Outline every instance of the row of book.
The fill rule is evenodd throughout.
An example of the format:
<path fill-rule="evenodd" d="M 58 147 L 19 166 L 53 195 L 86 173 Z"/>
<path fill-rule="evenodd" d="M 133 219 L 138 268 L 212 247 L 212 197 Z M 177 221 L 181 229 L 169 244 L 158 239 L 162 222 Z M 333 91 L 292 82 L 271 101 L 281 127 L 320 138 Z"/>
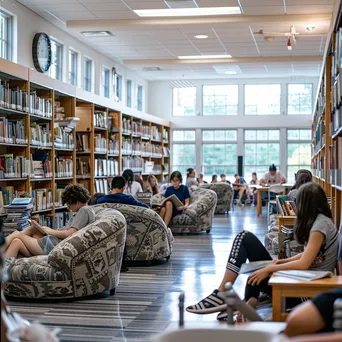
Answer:
<path fill-rule="evenodd" d="M 33 211 L 39 211 L 43 210 L 50 209 L 53 207 L 53 202 L 52 189 L 50 188 L 42 188 L 34 189 L 30 188 L 30 193 L 33 199 L 33 203 L 34 207 Z"/>
<path fill-rule="evenodd" d="M 57 178 L 68 177 L 73 177 L 73 165 L 72 156 L 60 156 L 55 158 L 55 175 Z"/>
<path fill-rule="evenodd" d="M 123 137 L 122 144 L 122 154 L 125 155 L 132 154 L 132 145 L 130 141 L 130 139 L 124 139 Z"/>
<path fill-rule="evenodd" d="M 119 142 L 113 134 L 110 139 L 108 141 L 108 153 L 111 154 L 119 154 Z"/>
<path fill-rule="evenodd" d="M 30 111 L 29 110 L 29 97 L 27 92 L 20 89 L 19 86 L 11 87 L 9 82 L 6 80 L 0 80 L 0 107 L 8 108 L 14 110 L 26 112 Z"/>
<path fill-rule="evenodd" d="M 162 134 L 159 130 L 157 126 L 151 126 L 151 139 L 157 140 L 158 141 L 162 141 Z"/>
<path fill-rule="evenodd" d="M 142 171 L 143 169 L 144 163 L 144 159 L 140 157 L 134 156 L 124 156 L 122 159 L 123 165 L 123 169 L 133 169 L 137 171 Z"/>
<path fill-rule="evenodd" d="M 25 194 L 26 192 L 23 190 L 19 190 L 14 188 L 14 186 L 2 186 L 0 192 L 0 207 L 11 204 L 14 198 L 19 197 Z"/>
<path fill-rule="evenodd" d="M 169 141 L 169 133 L 167 129 L 165 127 L 163 130 L 163 140 L 167 142 Z"/>
<path fill-rule="evenodd" d="M 100 134 L 95 134 L 94 137 L 94 146 L 95 152 L 102 153 L 107 153 L 107 142 L 105 137 L 104 137 Z"/>
<path fill-rule="evenodd" d="M 71 128 L 67 126 L 63 126 L 55 122 L 54 127 L 54 144 L 55 148 L 60 149 L 74 149 L 74 138 L 72 128 Z"/>
<path fill-rule="evenodd" d="M 90 144 L 89 140 L 90 136 L 89 133 L 76 133 L 76 141 L 77 151 L 80 152 L 90 152 Z"/>
<path fill-rule="evenodd" d="M 100 111 L 96 110 L 94 113 L 94 126 L 96 127 L 103 128 L 107 128 L 107 113 L 104 111 Z"/>
<path fill-rule="evenodd" d="M 36 90 L 31 90 L 30 95 L 30 113 L 39 116 L 46 118 L 52 118 L 52 100 L 49 98 L 45 98 L 38 96 Z"/>
<path fill-rule="evenodd" d="M 108 194 L 108 189 L 109 191 L 110 186 L 107 179 L 96 179 L 95 182 L 95 192 L 97 193 L 101 193 Z"/>
<path fill-rule="evenodd" d="M 95 159 L 95 177 L 109 176 L 112 177 L 117 176 L 119 173 L 119 165 L 117 160 L 109 159 Z"/>
<path fill-rule="evenodd" d="M 128 119 L 124 117 L 123 116 L 122 121 L 123 133 L 126 134 L 130 134 L 132 133 L 131 124 L 131 119 Z"/>
<path fill-rule="evenodd" d="M 47 226 L 53 229 L 62 229 L 71 218 L 72 213 L 70 211 L 66 211 L 64 212 L 60 212 L 53 214 L 41 215 L 37 216 L 33 216 L 33 218 L 37 220 L 39 224 L 43 226 Z"/>
<path fill-rule="evenodd" d="M 282 195 L 284 196 L 277 196 L 276 199 L 277 204 L 278 208 L 278 213 L 284 216 L 296 216 L 296 212 L 297 210 L 296 206 L 295 201 L 291 201 L 288 196 Z"/>
<path fill-rule="evenodd" d="M 31 145 L 41 147 L 52 147 L 52 133 L 50 129 L 50 125 L 48 124 L 39 124 L 35 122 L 32 122 L 31 125 L 30 129 L 31 133 Z"/>
<path fill-rule="evenodd" d="M 30 166 L 28 161 L 27 161 L 26 157 L 22 156 L 15 156 L 12 154 L 3 154 L 5 155 L 0 155 L 0 179 L 19 178 L 25 178 L 29 175 L 30 171 L 29 168 Z"/>
<path fill-rule="evenodd" d="M 26 135 L 25 128 L 24 120 L 10 120 L 5 117 L 0 117 L 0 142 L 2 143 L 13 144 L 27 144 L 28 142 Z"/>
<path fill-rule="evenodd" d="M 76 174 L 77 176 L 90 177 L 91 172 L 90 171 L 90 161 L 89 157 L 79 157 L 77 158 L 76 159 Z"/>
<path fill-rule="evenodd" d="M 316 129 L 314 132 L 315 148 L 313 152 L 316 153 L 322 148 L 325 142 L 325 124 L 324 120 L 320 119 L 316 127 Z"/>

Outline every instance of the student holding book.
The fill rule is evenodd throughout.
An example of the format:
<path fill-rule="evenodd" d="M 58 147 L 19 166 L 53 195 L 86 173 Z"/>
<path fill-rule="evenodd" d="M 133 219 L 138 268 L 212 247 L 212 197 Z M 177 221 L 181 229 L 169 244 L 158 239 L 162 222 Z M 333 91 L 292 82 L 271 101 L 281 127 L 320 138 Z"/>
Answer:
<path fill-rule="evenodd" d="M 267 284 L 272 273 L 284 270 L 301 270 L 334 271 L 336 264 L 338 245 L 338 233 L 331 219 L 332 215 L 329 206 L 326 195 L 323 189 L 317 184 L 310 182 L 301 186 L 297 195 L 297 219 L 295 227 L 295 235 L 298 242 L 306 246 L 304 252 L 291 258 L 280 260 L 273 260 L 272 264 L 256 271 L 249 276 L 245 291 L 245 300 L 254 307 L 256 307 L 260 293 L 272 294 L 271 287 Z M 228 282 L 234 283 L 240 271 L 241 266 L 248 260 L 251 262 L 258 261 L 272 261 L 271 256 L 263 245 L 255 235 L 247 231 L 243 231 L 237 235 L 233 243 L 229 258 L 227 264 L 225 274 L 219 287 L 211 294 L 198 303 L 187 308 L 188 312 L 200 314 L 206 314 L 223 311 L 218 315 L 217 319 L 224 319 L 226 316 L 225 312 L 224 285 Z"/>
<path fill-rule="evenodd" d="M 173 217 L 181 214 L 190 204 L 190 194 L 187 186 L 182 184 L 183 179 L 182 175 L 179 171 L 175 171 L 171 174 L 170 178 L 172 186 L 167 189 L 165 193 L 165 198 L 175 195 L 183 204 L 182 206 L 175 207 L 171 201 L 166 201 L 160 211 L 160 216 L 164 221 L 167 227 L 168 226 Z"/>
<path fill-rule="evenodd" d="M 73 212 L 73 217 L 65 226 L 62 230 L 57 230 L 42 226 L 32 221 L 33 225 L 21 232 L 18 231 L 14 232 L 5 238 L 5 257 L 18 257 L 19 253 L 25 257 L 28 257 L 38 255 L 48 255 L 53 248 L 61 241 L 86 226 L 95 221 L 95 214 L 92 208 L 87 205 L 87 203 L 90 197 L 88 190 L 80 185 L 69 184 L 64 190 L 61 197 L 63 205 L 67 204 L 68 208 Z"/>

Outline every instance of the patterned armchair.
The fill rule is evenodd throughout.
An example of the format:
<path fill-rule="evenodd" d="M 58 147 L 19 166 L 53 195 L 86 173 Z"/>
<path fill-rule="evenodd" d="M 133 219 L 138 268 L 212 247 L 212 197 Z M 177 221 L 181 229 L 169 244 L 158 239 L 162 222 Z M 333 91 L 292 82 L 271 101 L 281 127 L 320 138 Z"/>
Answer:
<path fill-rule="evenodd" d="M 191 197 L 190 200 L 190 204 L 186 210 L 182 214 L 177 216 L 173 218 L 169 225 L 173 233 L 195 233 L 200 232 L 206 230 L 208 234 L 212 227 L 212 221 L 217 201 L 217 196 L 215 192 L 211 190 L 198 188 L 194 190 L 189 189 Z"/>
<path fill-rule="evenodd" d="M 231 186 L 227 183 L 223 183 L 219 182 L 218 183 L 206 184 L 202 184 L 201 183 L 200 188 L 207 189 L 209 189 L 213 191 L 217 194 L 217 203 L 215 211 L 215 214 L 223 213 L 231 211 L 230 210 L 232 205 L 233 195 L 233 190 Z"/>
<path fill-rule="evenodd" d="M 51 299 L 80 297 L 97 294 L 109 290 L 112 295 L 119 283 L 120 270 L 126 234 L 126 222 L 124 216 L 114 209 L 100 209 L 94 208 L 96 215 L 96 221 L 60 242 L 48 255 L 37 256 L 26 258 L 7 260 L 8 268 L 7 267 L 8 280 L 1 285 L 5 294 L 13 297 L 30 298 L 42 298 Z"/>
<path fill-rule="evenodd" d="M 164 258 L 169 258 L 172 252 L 173 236 L 171 231 L 165 224 L 159 215 L 155 211 L 146 208 L 128 205 L 111 203 L 106 203 L 98 206 L 102 207 L 115 209 L 121 212 L 125 217 L 127 224 L 127 229 L 126 246 L 127 252 L 126 261 L 143 261 L 158 260 Z"/>

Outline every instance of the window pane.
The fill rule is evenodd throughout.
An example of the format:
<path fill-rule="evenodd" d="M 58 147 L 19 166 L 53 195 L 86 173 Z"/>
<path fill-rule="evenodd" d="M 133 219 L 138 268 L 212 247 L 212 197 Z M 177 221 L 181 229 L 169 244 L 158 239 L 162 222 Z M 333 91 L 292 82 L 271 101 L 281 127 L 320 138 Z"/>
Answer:
<path fill-rule="evenodd" d="M 311 170 L 311 143 L 287 143 L 287 162 L 288 168 L 287 166 L 288 180 L 290 181 L 294 181 L 294 174 L 300 169 L 306 169 Z"/>
<path fill-rule="evenodd" d="M 13 33 L 12 18 L 13 17 L 8 14 L 0 10 L 0 57 L 6 59 L 11 60 L 12 58 L 12 39 Z"/>
<path fill-rule="evenodd" d="M 288 114 L 308 114 L 308 115 L 312 114 L 312 84 L 288 84 L 288 109 L 287 107 Z"/>
<path fill-rule="evenodd" d="M 205 141 L 236 141 L 237 139 L 237 131 L 235 130 L 203 130 L 202 133 L 202 140 Z"/>
<path fill-rule="evenodd" d="M 115 91 L 116 99 L 114 100 L 121 101 L 122 99 L 122 76 L 118 74 L 116 74 L 116 83 L 115 81 L 116 85 L 116 93 Z"/>
<path fill-rule="evenodd" d="M 245 130 L 245 140 L 256 140 L 257 138 L 257 132 L 254 130 Z"/>
<path fill-rule="evenodd" d="M 195 131 L 193 130 L 174 130 L 173 133 L 173 140 L 176 141 L 195 141 Z"/>
<path fill-rule="evenodd" d="M 51 65 L 49 70 L 48 73 L 50 77 L 55 79 L 62 80 L 62 52 L 62 45 L 52 39 L 51 40 Z"/>
<path fill-rule="evenodd" d="M 295 130 L 288 130 L 287 132 L 287 136 L 288 140 L 293 140 L 300 141 L 298 140 L 307 141 L 311 141 L 311 130 L 307 129 L 299 129 Z"/>
<path fill-rule="evenodd" d="M 173 144 L 172 162 L 172 171 L 173 171 L 177 170 L 181 172 L 185 181 L 186 170 L 191 167 L 195 167 L 196 163 L 196 151 L 195 144 Z"/>
<path fill-rule="evenodd" d="M 103 92 L 103 96 L 107 97 L 108 99 L 110 96 L 110 70 L 104 67 L 102 70 L 102 74 Z"/>
<path fill-rule="evenodd" d="M 84 73 L 84 89 L 87 91 L 91 92 L 92 90 L 92 61 L 89 59 L 85 58 Z"/>
<path fill-rule="evenodd" d="M 238 85 L 207 85 L 203 87 L 203 115 L 238 115 Z"/>
<path fill-rule="evenodd" d="M 132 82 L 131 80 L 127 80 L 127 105 L 128 107 L 132 107 Z"/>
<path fill-rule="evenodd" d="M 196 87 L 191 87 L 189 88 L 174 88 L 173 91 L 173 116 L 192 116 L 196 115 Z"/>
<path fill-rule="evenodd" d="M 78 70 L 78 53 L 75 52 L 71 50 L 69 50 L 69 83 L 73 85 L 77 86 Z"/>
<path fill-rule="evenodd" d="M 245 85 L 245 115 L 267 115 L 280 114 L 281 88 L 281 84 L 273 84 L 263 85 L 260 84 L 256 85 Z"/>
<path fill-rule="evenodd" d="M 143 86 L 139 85 L 137 87 L 137 108 L 139 111 L 143 111 Z"/>

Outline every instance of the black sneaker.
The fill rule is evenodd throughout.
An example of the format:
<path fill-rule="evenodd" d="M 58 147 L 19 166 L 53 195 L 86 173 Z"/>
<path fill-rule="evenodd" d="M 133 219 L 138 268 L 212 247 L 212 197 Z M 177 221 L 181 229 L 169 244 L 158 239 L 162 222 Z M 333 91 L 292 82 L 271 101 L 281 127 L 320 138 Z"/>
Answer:
<path fill-rule="evenodd" d="M 214 290 L 212 294 L 208 296 L 195 305 L 189 306 L 186 309 L 187 312 L 198 314 L 208 314 L 212 313 L 219 312 L 225 309 L 226 306 L 224 298 L 224 293 L 217 290 Z"/>

